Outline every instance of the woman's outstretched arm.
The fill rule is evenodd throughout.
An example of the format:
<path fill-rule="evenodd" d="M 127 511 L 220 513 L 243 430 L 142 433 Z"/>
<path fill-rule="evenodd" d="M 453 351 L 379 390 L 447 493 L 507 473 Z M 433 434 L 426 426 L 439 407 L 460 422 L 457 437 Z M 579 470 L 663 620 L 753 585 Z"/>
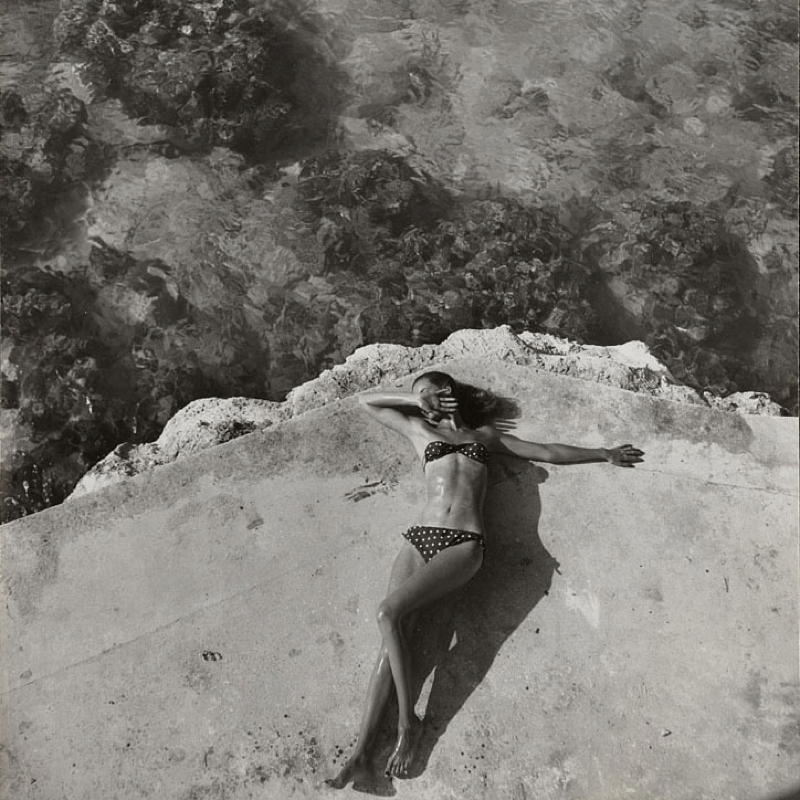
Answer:
<path fill-rule="evenodd" d="M 494 451 L 530 460 L 556 464 L 568 464 L 598 462 L 608 462 L 618 466 L 631 467 L 643 461 L 644 452 L 628 444 L 612 448 L 587 448 L 557 443 L 544 444 L 523 440 L 510 434 L 498 433 L 494 443 Z"/>

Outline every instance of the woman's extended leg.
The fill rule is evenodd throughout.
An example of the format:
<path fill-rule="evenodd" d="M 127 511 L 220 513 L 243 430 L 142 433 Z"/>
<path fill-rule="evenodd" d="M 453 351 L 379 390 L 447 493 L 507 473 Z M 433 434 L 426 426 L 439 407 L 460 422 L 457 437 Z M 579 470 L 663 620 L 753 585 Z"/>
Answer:
<path fill-rule="evenodd" d="M 388 652 L 386 645 L 382 644 L 371 675 L 366 697 L 357 741 L 353 752 L 335 777 L 324 781 L 331 788 L 342 788 L 352 780 L 357 779 L 362 773 L 367 774 L 370 768 L 370 750 L 392 687 L 392 673 Z M 424 560 L 417 550 L 405 541 L 393 565 L 386 596 L 390 596 L 417 570 L 424 566 Z M 405 622 L 406 630 L 413 624 L 412 614 Z"/>
<path fill-rule="evenodd" d="M 482 562 L 482 548 L 478 542 L 470 541 L 444 549 L 425 565 L 417 569 L 398 587 L 387 596 L 378 609 L 378 622 L 386 649 L 397 694 L 399 711 L 397 744 L 387 764 L 386 774 L 392 776 L 405 775 L 414 756 L 415 740 L 420 723 L 414 714 L 406 644 L 403 634 L 403 626 L 408 615 L 435 601 L 466 584 L 479 568 Z"/>

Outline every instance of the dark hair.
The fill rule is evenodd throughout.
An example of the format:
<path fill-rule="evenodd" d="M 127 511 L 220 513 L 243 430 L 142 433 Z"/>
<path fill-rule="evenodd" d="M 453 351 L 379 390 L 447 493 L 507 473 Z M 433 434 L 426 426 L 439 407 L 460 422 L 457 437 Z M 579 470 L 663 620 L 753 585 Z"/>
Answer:
<path fill-rule="evenodd" d="M 448 374 L 440 371 L 431 371 L 422 374 L 415 378 L 412 384 L 412 388 L 422 380 L 427 380 L 439 389 L 449 388 L 453 396 L 458 402 L 460 414 L 466 424 L 473 429 L 489 423 L 508 410 L 505 406 L 503 399 L 489 391 L 458 381 Z"/>
<path fill-rule="evenodd" d="M 454 392 L 457 384 L 454 378 L 446 373 L 438 371 L 430 371 L 417 376 L 412 383 L 412 390 L 421 380 L 427 380 L 439 389 L 449 388 Z"/>

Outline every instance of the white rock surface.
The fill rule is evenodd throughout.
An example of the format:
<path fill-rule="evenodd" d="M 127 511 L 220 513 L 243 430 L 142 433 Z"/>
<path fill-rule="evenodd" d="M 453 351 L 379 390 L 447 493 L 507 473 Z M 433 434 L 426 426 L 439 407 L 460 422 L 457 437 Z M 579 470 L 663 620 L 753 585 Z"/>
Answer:
<path fill-rule="evenodd" d="M 319 377 L 293 389 L 283 403 L 243 398 L 207 398 L 191 402 L 168 422 L 157 441 L 141 445 L 121 444 L 81 479 L 70 498 L 81 496 L 149 469 L 272 425 L 328 403 L 388 383 L 398 383 L 411 374 L 438 366 L 445 368 L 448 360 L 467 357 L 505 361 L 683 403 L 707 405 L 719 410 L 750 414 L 780 416 L 781 408 L 764 393 L 744 392 L 718 399 L 707 393 L 702 397 L 689 387 L 678 384 L 665 366 L 655 358 L 644 343 L 637 341 L 609 347 L 580 344 L 548 334 L 530 333 L 515 334 L 507 325 L 493 329 L 457 331 L 439 345 L 426 345 L 416 348 L 392 344 L 374 344 L 359 348 L 343 363 L 323 372 Z"/>
<path fill-rule="evenodd" d="M 737 392 L 722 398 L 714 396 L 709 392 L 705 392 L 704 397 L 710 406 L 718 410 L 743 414 L 748 414 L 772 416 L 781 416 L 783 412 L 779 404 L 774 402 L 766 392 Z"/>
<path fill-rule="evenodd" d="M 486 502 L 487 556 L 481 570 L 454 600 L 422 611 L 413 648 L 421 688 L 415 707 L 426 723 L 412 778 L 362 787 L 395 800 L 717 800 L 763 800 L 792 797 L 800 739 L 794 723 L 798 683 L 797 420 L 742 416 L 641 395 L 504 361 L 468 356 L 444 359 L 443 367 L 470 384 L 487 386 L 519 403 L 519 435 L 592 445 L 632 440 L 646 450 L 646 462 L 628 471 L 605 465 L 534 465 L 505 458 L 491 460 Z M 254 800 L 354 800 L 364 793 L 320 789 L 322 779 L 336 774 L 358 724 L 371 658 L 380 638 L 373 618 L 403 531 L 425 500 L 424 480 L 413 450 L 372 420 L 348 398 L 99 492 L 1 526 L 3 565 L 0 605 L 4 734 L 0 796 L 17 800 Z M 571 345 L 556 343 L 547 359 L 567 359 Z M 375 753 L 378 767 L 392 750 L 387 736 Z M 499 332 L 499 344 L 516 349 L 513 338 Z"/>

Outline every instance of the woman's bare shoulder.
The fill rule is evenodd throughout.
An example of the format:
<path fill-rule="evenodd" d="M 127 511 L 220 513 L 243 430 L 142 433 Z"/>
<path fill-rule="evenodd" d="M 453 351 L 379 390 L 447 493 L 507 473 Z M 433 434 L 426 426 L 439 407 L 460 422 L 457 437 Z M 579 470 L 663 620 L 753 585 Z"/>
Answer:
<path fill-rule="evenodd" d="M 514 438 L 505 426 L 498 426 L 493 423 L 488 423 L 475 431 L 480 435 L 479 439 L 491 452 L 508 453 L 507 441 Z"/>

